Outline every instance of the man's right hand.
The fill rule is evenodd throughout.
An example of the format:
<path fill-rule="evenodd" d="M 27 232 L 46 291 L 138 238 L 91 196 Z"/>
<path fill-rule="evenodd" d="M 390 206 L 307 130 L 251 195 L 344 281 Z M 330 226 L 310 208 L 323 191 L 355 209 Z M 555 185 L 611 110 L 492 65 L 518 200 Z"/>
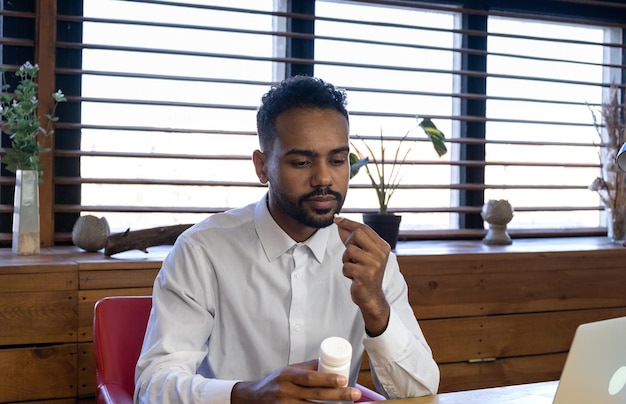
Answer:
<path fill-rule="evenodd" d="M 256 381 L 242 381 L 234 385 L 231 394 L 231 404 L 256 402 L 269 403 L 288 403 L 307 402 L 311 400 L 330 401 L 355 401 L 361 397 L 361 393 L 358 389 L 351 387 L 340 387 L 346 385 L 347 381 L 344 376 L 335 374 L 318 372 L 317 368 L 318 360 L 314 360 L 306 362 L 293 364 L 277 370 L 263 379 Z"/>

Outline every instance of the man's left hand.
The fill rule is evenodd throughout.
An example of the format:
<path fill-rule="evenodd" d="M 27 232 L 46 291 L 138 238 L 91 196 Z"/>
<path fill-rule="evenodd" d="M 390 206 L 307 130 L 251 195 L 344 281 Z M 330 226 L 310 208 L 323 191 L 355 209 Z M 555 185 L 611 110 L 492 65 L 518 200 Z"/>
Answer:
<path fill-rule="evenodd" d="M 368 226 L 342 217 L 338 217 L 334 219 L 339 229 L 339 235 L 346 247 L 343 257 L 343 275 L 352 280 L 351 293 L 352 299 L 359 307 L 363 316 L 367 332 L 371 336 L 376 336 L 385 331 L 389 319 L 390 309 L 382 288 L 382 283 L 385 269 L 391 248 L 377 233 Z"/>

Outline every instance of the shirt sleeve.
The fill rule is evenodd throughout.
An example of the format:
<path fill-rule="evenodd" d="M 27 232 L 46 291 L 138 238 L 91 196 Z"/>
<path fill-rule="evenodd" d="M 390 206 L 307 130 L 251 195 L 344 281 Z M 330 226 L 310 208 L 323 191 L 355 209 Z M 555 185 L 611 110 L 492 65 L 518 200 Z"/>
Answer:
<path fill-rule="evenodd" d="M 198 253 L 193 251 L 193 247 L 180 245 L 175 246 L 170 255 L 166 258 L 154 284 L 153 293 L 153 307 L 148 324 L 141 354 L 137 364 L 135 376 L 136 384 L 134 398 L 135 403 L 230 403 L 230 397 L 233 386 L 239 380 L 221 380 L 207 377 L 197 374 L 197 369 L 202 366 L 207 353 L 207 339 L 212 330 L 214 318 L 212 312 L 212 292 L 198 293 L 199 285 L 205 282 L 197 277 L 210 277 L 210 271 L 204 271 L 202 275 L 192 269 L 198 267 Z M 199 297 L 206 300 L 197 301 Z"/>
<path fill-rule="evenodd" d="M 364 346 L 368 353 L 371 366 L 373 379 L 377 387 L 389 398 L 402 398 L 429 395 L 437 393 L 440 378 L 439 368 L 432 356 L 432 352 L 419 326 L 408 300 L 408 288 L 403 276 L 400 272 L 395 256 L 391 256 L 385 277 L 390 279 L 384 286 L 386 295 L 391 307 L 389 322 L 385 332 L 378 336 L 364 339 Z"/>

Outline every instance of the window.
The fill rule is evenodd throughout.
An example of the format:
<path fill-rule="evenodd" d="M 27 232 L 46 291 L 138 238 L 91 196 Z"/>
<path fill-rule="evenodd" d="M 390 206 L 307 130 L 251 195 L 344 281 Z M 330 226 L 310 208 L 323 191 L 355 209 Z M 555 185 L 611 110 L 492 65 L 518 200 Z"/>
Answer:
<path fill-rule="evenodd" d="M 315 74 L 348 88 L 351 107 L 353 133 L 375 137 L 382 128 L 387 136 L 398 139 L 406 130 L 415 126 L 415 115 L 438 117 L 435 122 L 448 136 L 450 153 L 439 161 L 427 145 L 415 145 L 410 163 L 406 168 L 401 189 L 394 195 L 391 209 L 402 214 L 402 227 L 405 232 L 433 229 L 458 230 L 485 227 L 479 212 L 483 202 L 492 199 L 508 199 L 516 210 L 509 229 L 562 231 L 566 229 L 590 229 L 604 225 L 598 195 L 587 188 L 598 175 L 598 136 L 593 126 L 592 112 L 607 98 L 607 84 L 619 82 L 621 33 L 624 28 L 561 17 L 549 18 L 530 13 L 484 13 L 453 6 L 446 7 L 394 2 L 384 7 L 370 2 L 317 1 L 316 6 Z M 370 189 L 356 188 L 348 198 L 359 203 L 358 209 L 370 209 L 376 198 Z M 365 175 L 352 183 L 368 184 Z"/>
<path fill-rule="evenodd" d="M 426 117 L 443 116 L 447 119 L 435 119 L 436 125 L 449 137 L 453 134 L 452 125 L 453 105 L 454 77 L 453 72 L 455 60 L 454 46 L 457 36 L 453 31 L 460 14 L 453 11 L 442 12 L 412 7 L 382 6 L 357 2 L 341 3 L 330 1 L 317 1 L 316 8 L 315 74 L 347 89 L 352 133 L 366 139 L 379 137 L 381 131 L 390 140 L 384 143 L 391 153 L 399 146 L 411 150 L 406 163 L 415 163 L 402 168 L 402 182 L 391 199 L 390 210 L 402 214 L 401 230 L 458 229 L 458 217 L 448 208 L 459 204 L 453 202 L 454 193 L 451 187 L 453 167 L 450 163 L 453 150 L 439 159 L 417 124 L 417 116 Z M 345 207 L 360 211 L 377 209 L 377 200 L 366 175 L 362 173 L 352 179 L 352 186 Z M 421 140 L 397 143 L 410 130 L 408 138 Z M 354 140 L 354 146 L 363 150 L 362 141 Z"/>
<path fill-rule="evenodd" d="M 514 207 L 519 207 L 511 226 L 519 228 L 573 228 L 598 226 L 603 224 L 595 207 L 599 206 L 598 195 L 586 189 L 598 175 L 597 145 L 600 139 L 592 126 L 592 113 L 607 95 L 602 83 L 609 83 L 611 75 L 606 75 L 604 55 L 604 40 L 616 29 L 577 24 L 537 21 L 493 16 L 489 18 L 487 98 L 487 110 L 485 164 L 486 199 L 508 199 Z"/>
<path fill-rule="evenodd" d="M 602 234 L 604 224 L 599 197 L 586 188 L 599 173 L 598 141 L 590 112 L 604 100 L 611 83 L 623 86 L 624 23 L 617 18 L 626 12 L 626 6 L 617 1 L 569 0 L 520 3 L 509 9 L 499 1 L 481 0 L 472 9 L 456 1 L 213 0 L 179 1 L 84 0 L 80 2 L 57 2 L 56 84 L 68 95 L 69 102 L 59 109 L 54 158 L 54 218 L 41 226 L 54 226 L 54 243 L 69 242 L 71 227 L 80 213 L 106 217 L 114 231 L 196 222 L 207 215 L 258 200 L 265 191 L 256 178 L 249 155 L 257 147 L 255 115 L 261 96 L 272 84 L 293 73 L 314 74 L 347 89 L 353 136 L 374 137 L 382 130 L 392 149 L 406 131 L 416 128 L 416 116 L 430 117 L 446 135 L 449 153 L 439 159 L 419 130 L 411 133 L 411 151 L 400 188 L 393 197 L 389 210 L 403 215 L 401 231 L 405 237 L 481 237 L 485 227 L 479 212 L 486 199 L 509 199 L 516 212 L 509 229 L 520 234 Z M 14 68 L 37 52 L 34 23 L 37 9 L 29 2 L 16 11 L 13 2 L 3 2 L 2 64 Z M 364 173 L 353 179 L 345 208 L 347 216 L 377 209 L 377 201 Z M 3 170 L 0 179 L 0 241 L 10 241 L 11 175 Z"/>
<path fill-rule="evenodd" d="M 156 2 L 141 3 L 107 0 L 85 0 L 84 4 L 82 98 L 81 180 L 83 213 L 105 216 L 113 229 L 143 228 L 200 221 L 208 213 L 246 204 L 261 197 L 264 190 L 258 183 L 250 161 L 251 151 L 258 147 L 255 131 L 255 110 L 261 95 L 270 85 L 277 62 L 273 61 L 272 0 L 249 2 L 200 1 L 175 5 Z M 138 16 L 131 21 L 119 19 L 124 15 Z M 125 213 L 120 206 L 130 207 Z"/>

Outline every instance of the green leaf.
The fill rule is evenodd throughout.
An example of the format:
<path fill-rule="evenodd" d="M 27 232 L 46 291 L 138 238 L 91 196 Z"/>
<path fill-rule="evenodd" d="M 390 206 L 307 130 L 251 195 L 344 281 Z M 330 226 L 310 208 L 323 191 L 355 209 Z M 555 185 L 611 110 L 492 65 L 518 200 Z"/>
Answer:
<path fill-rule="evenodd" d="M 357 175 L 360 169 L 360 168 L 367 164 L 370 161 L 367 157 L 362 159 L 358 159 L 360 158 L 354 153 L 350 153 L 349 155 L 350 169 L 350 179 Z"/>
<path fill-rule="evenodd" d="M 447 153 L 447 148 L 445 144 L 445 135 L 435 125 L 430 118 L 423 118 L 419 125 L 424 131 L 431 141 L 439 157 Z"/>

